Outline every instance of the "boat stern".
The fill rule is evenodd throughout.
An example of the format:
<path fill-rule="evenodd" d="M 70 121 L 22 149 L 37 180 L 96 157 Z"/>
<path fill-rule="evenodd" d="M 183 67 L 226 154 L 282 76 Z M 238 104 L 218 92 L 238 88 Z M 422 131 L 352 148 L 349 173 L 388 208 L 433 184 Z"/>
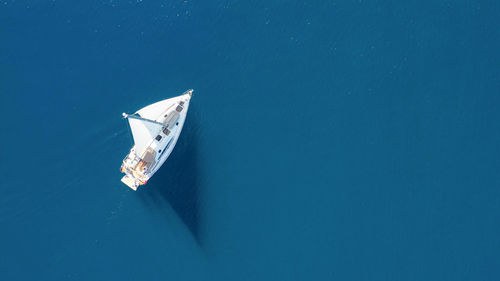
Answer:
<path fill-rule="evenodd" d="M 136 191 L 139 185 L 140 185 L 138 181 L 132 178 L 127 175 L 124 175 L 121 180 L 122 182 L 133 190 Z"/>

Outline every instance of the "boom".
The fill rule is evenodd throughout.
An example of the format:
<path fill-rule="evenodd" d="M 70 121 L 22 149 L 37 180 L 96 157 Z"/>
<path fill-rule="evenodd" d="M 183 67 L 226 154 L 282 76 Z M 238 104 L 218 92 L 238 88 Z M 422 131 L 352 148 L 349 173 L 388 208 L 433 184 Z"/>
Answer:
<path fill-rule="evenodd" d="M 130 118 L 137 119 L 142 121 L 149 122 L 154 124 L 159 125 L 163 127 L 167 127 L 169 125 L 167 124 L 161 123 L 156 121 L 144 118 L 141 117 L 135 114 L 131 114 L 131 115 L 124 113 L 122 113 L 122 116 L 125 118 Z"/>

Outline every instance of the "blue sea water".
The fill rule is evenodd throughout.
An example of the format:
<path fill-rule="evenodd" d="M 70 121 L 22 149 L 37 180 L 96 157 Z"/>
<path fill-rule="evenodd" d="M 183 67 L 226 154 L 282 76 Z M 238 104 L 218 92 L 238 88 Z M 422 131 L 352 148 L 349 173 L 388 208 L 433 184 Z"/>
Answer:
<path fill-rule="evenodd" d="M 2 1 L 0 5 L 0 280 L 500 280 L 500 67 L 499 1 Z M 151 103 L 180 94 L 191 87 L 195 90 L 184 129 L 172 156 L 146 186 L 135 193 L 120 182 L 120 164 L 133 142 L 122 112 L 132 112 Z"/>

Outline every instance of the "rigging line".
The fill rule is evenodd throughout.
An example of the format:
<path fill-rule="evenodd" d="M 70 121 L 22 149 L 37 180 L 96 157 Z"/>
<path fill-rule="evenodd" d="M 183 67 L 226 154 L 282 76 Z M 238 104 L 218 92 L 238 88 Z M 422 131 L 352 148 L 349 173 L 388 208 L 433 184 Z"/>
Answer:
<path fill-rule="evenodd" d="M 127 130 L 127 136 L 128 134 L 129 138 L 133 144 L 135 143 L 133 137 L 133 135 L 130 129 Z M 130 128 L 130 126 L 127 127 Z"/>

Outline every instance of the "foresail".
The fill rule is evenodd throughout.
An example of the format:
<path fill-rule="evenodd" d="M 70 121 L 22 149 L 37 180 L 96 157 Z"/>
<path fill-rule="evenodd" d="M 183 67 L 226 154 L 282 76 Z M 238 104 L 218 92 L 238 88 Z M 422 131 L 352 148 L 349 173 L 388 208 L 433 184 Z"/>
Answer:
<path fill-rule="evenodd" d="M 156 120 L 169 106 L 174 104 L 176 98 L 171 98 L 166 100 L 160 101 L 150 105 L 143 108 L 136 112 L 140 115 L 140 116 L 147 119 Z"/>
<path fill-rule="evenodd" d="M 179 96 L 160 101 L 147 106 L 137 111 L 136 114 L 139 114 L 141 117 L 152 120 L 156 120 L 159 118 L 161 118 L 161 114 L 167 110 L 172 106 L 173 106 L 188 95 L 189 95 L 189 99 L 190 97 L 193 91 L 194 90 L 190 89 Z"/>
<path fill-rule="evenodd" d="M 128 118 L 132 133 L 135 144 L 136 151 L 136 155 L 141 156 L 151 140 L 157 135 L 159 131 L 162 127 L 161 125 L 133 118 Z"/>

